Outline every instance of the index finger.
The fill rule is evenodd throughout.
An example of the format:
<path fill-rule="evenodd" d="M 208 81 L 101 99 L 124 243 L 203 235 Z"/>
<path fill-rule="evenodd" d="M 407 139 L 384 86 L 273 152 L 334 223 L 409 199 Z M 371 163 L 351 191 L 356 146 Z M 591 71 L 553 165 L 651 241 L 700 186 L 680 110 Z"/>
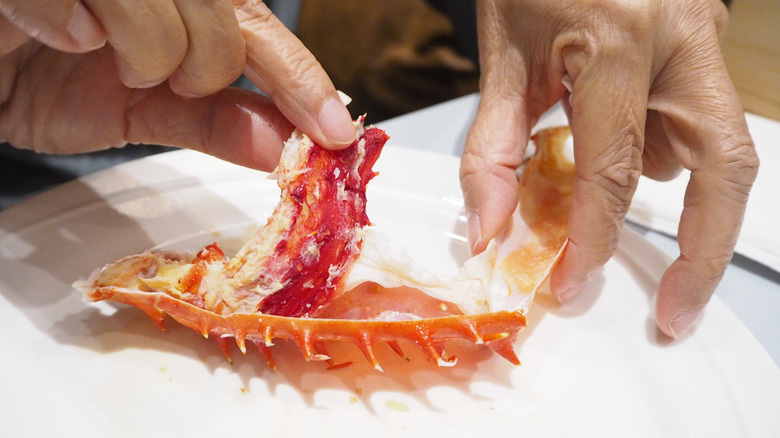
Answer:
<path fill-rule="evenodd" d="M 270 96 L 279 109 L 290 121 L 323 147 L 332 148 L 347 147 L 356 137 L 356 131 L 349 113 L 328 76 L 319 63 L 303 44 L 271 12 L 263 3 L 249 0 L 234 0 L 234 7 L 246 42 L 247 62 L 245 74 L 251 81 Z"/>

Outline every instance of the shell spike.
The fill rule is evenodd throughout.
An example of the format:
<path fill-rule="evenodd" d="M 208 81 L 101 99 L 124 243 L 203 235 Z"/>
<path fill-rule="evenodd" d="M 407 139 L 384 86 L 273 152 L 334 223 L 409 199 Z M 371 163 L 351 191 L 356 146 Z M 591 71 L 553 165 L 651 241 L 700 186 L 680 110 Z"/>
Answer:
<path fill-rule="evenodd" d="M 139 305 L 137 306 L 146 313 L 153 322 L 160 330 L 164 331 L 166 330 L 164 320 L 165 322 L 166 314 L 164 311 L 152 306 L 143 306 Z"/>
<path fill-rule="evenodd" d="M 496 340 L 488 342 L 488 346 L 495 352 L 510 362 L 515 365 L 521 365 L 520 361 L 514 351 L 513 345 L 515 336 L 507 336 Z"/>
<path fill-rule="evenodd" d="M 293 337 L 293 339 L 301 351 L 306 361 L 325 361 L 330 359 L 329 356 L 320 352 L 315 344 L 319 343 L 322 348 L 321 342 L 313 341 L 312 338 L 312 334 L 309 330 L 306 330 L 302 333 L 296 333 Z"/>
<path fill-rule="evenodd" d="M 387 343 L 388 345 L 392 350 L 394 352 L 403 359 L 407 361 L 409 361 L 410 360 L 403 351 L 400 346 L 398 342 L 399 341 L 392 340 L 394 341 L 388 341 Z"/>
<path fill-rule="evenodd" d="M 419 328 L 412 336 L 412 341 L 432 360 L 437 363 L 444 361 L 446 362 L 442 355 L 443 351 L 443 342 L 435 342 L 431 340 L 431 336 L 421 328 Z"/>
<path fill-rule="evenodd" d="M 471 341 L 479 345 L 484 344 L 484 340 L 479 331 L 472 321 L 468 321 L 465 325 L 466 331 L 467 329 L 468 334 L 472 336 Z"/>
<path fill-rule="evenodd" d="M 252 341 L 264 358 L 267 364 L 271 370 L 275 371 L 277 370 L 277 366 L 273 357 L 271 350 L 264 342 L 260 341 Z"/>
<path fill-rule="evenodd" d="M 358 347 L 361 351 L 366 359 L 371 363 L 374 369 L 380 372 L 383 372 L 383 370 L 379 363 L 373 348 L 373 340 L 368 332 L 364 332 L 361 338 L 353 340 Z"/>
<path fill-rule="evenodd" d="M 198 325 L 200 332 L 205 339 L 209 339 L 209 335 L 210 329 L 208 325 L 208 321 L 202 320 L 198 322 Z"/>
<path fill-rule="evenodd" d="M 242 331 L 237 330 L 234 334 L 234 336 L 236 343 L 242 354 L 246 355 L 247 352 L 246 347 L 246 341 L 245 343 L 246 334 Z"/>
<path fill-rule="evenodd" d="M 230 352 L 230 344 L 229 340 L 225 337 L 216 337 L 217 343 L 220 349 L 228 361 L 229 363 L 233 364 L 232 356 Z"/>

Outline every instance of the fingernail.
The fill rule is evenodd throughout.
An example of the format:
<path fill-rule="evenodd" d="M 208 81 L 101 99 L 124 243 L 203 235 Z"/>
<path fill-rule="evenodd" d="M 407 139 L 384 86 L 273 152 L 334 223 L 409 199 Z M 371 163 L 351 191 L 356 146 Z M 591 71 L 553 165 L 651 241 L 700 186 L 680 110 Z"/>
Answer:
<path fill-rule="evenodd" d="M 552 294 L 560 303 L 564 303 L 570 300 L 580 293 L 585 286 L 586 282 L 587 281 L 571 286 L 557 293 Z"/>
<path fill-rule="evenodd" d="M 568 73 L 564 74 L 561 80 L 562 85 L 564 86 L 569 93 L 571 93 L 573 89 L 573 80 L 570 75 Z"/>
<path fill-rule="evenodd" d="M 353 142 L 356 137 L 356 131 L 350 115 L 343 103 L 338 98 L 330 98 L 321 107 L 318 117 L 318 121 L 321 129 L 326 137 L 332 142 L 336 144 L 348 144 Z"/>
<path fill-rule="evenodd" d="M 669 326 L 670 332 L 675 339 L 681 336 L 688 331 L 701 313 L 703 308 L 699 307 L 691 310 L 685 311 L 677 315 L 672 321 Z"/>
<path fill-rule="evenodd" d="M 95 18 L 81 2 L 77 2 L 69 22 L 66 27 L 69 34 L 80 44 L 86 49 L 95 49 L 103 46 L 106 41 L 105 31 Z"/>
<path fill-rule="evenodd" d="M 473 210 L 466 211 L 467 227 L 467 239 L 470 251 L 472 255 L 478 253 L 482 244 L 481 223 L 477 212 Z"/>

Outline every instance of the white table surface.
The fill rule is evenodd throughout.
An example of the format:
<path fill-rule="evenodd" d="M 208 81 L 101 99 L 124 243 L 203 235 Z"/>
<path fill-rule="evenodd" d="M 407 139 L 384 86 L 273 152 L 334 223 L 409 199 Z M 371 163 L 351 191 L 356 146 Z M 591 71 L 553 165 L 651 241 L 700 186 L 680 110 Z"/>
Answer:
<path fill-rule="evenodd" d="M 743 322 L 767 351 L 776 364 L 780 365 L 780 314 L 780 273 L 740 254 L 736 254 L 715 293 Z M 479 95 L 470 95 L 375 124 L 390 134 L 392 144 L 451 155 L 461 155 L 467 132 L 475 114 L 479 100 Z M 648 240 L 670 256 L 676 258 L 679 254 L 675 238 L 629 221 L 628 225 L 636 229 Z M 770 144 L 777 139 L 771 137 L 772 133 L 780 133 L 780 123 L 775 122 L 772 130 L 753 131 L 751 122 L 757 119 L 749 115 L 748 120 L 756 145 Z M 567 122 L 557 112 L 542 118 L 540 125 L 553 125 Z M 761 172 L 772 172 L 780 163 L 762 162 Z M 767 119 L 761 119 L 763 126 L 767 123 Z"/>

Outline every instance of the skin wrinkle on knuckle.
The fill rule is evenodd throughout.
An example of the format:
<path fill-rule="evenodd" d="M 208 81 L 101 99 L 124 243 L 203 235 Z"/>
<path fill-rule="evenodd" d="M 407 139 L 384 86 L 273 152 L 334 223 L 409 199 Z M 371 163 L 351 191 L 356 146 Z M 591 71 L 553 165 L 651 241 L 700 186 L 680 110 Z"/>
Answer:
<path fill-rule="evenodd" d="M 526 147 L 519 147 L 512 139 L 496 138 L 496 133 L 489 129 L 487 129 L 482 132 L 475 135 L 479 137 L 477 146 L 464 151 L 463 156 L 466 158 L 461 161 L 462 167 L 467 164 L 471 164 L 472 169 L 480 169 L 494 165 L 513 169 L 517 169 L 522 162 L 522 156 Z M 512 119 L 508 118 L 505 122 L 512 123 Z"/>
<path fill-rule="evenodd" d="M 213 65 L 209 62 L 205 67 L 201 61 L 196 63 L 185 63 L 180 66 L 180 74 L 176 74 L 176 80 L 186 87 L 199 94 L 206 94 L 215 92 L 231 83 L 240 76 L 243 66 L 232 62 L 224 62 Z"/>
<path fill-rule="evenodd" d="M 701 250 L 694 255 L 688 255 L 683 253 L 679 256 L 692 265 L 696 275 L 707 283 L 717 283 L 723 275 L 731 261 L 733 253 L 733 246 L 718 250 L 718 255 L 709 255 L 701 254 Z"/>
<path fill-rule="evenodd" d="M 577 30 L 560 34 L 554 43 L 554 52 L 565 56 L 565 64 L 570 74 L 574 77 L 587 66 L 596 62 L 600 63 L 615 60 L 621 63 L 626 62 L 626 54 L 631 53 L 628 48 L 649 50 L 652 32 L 652 20 L 649 6 L 641 2 L 624 2 L 606 1 L 600 3 L 600 7 L 591 7 L 586 14 L 578 14 L 576 19 L 566 27 Z"/>
<path fill-rule="evenodd" d="M 110 12 L 113 16 L 108 23 L 108 40 L 115 50 L 119 67 L 119 75 L 123 82 L 132 87 L 142 86 L 164 80 L 178 68 L 188 51 L 188 42 L 187 31 L 180 15 L 173 4 L 166 6 L 159 2 L 141 2 L 127 5 L 120 4 L 114 9 L 101 11 L 103 15 Z"/>
<path fill-rule="evenodd" d="M 286 61 L 286 75 L 288 83 L 286 85 L 296 90 L 303 89 L 308 81 L 311 73 L 319 67 L 319 64 L 308 51 L 308 50 L 301 46 L 294 49 L 283 54 Z"/>
<path fill-rule="evenodd" d="M 599 204 L 603 214 L 609 217 L 615 218 L 614 224 L 601 221 L 590 225 L 597 226 L 602 226 L 608 228 L 604 234 L 615 235 L 617 231 L 611 229 L 615 227 L 619 228 L 629 208 L 636 184 L 631 182 L 638 180 L 639 174 L 638 170 L 619 165 L 611 165 L 594 177 L 582 178 L 597 187 L 600 200 Z"/>
<path fill-rule="evenodd" d="M 489 157 L 478 154 L 471 151 L 466 151 L 463 155 L 461 162 L 460 173 L 461 182 L 472 178 L 478 179 L 482 176 L 491 175 L 498 178 L 492 178 L 502 181 L 507 181 L 507 171 L 513 175 L 516 168 L 512 157 L 505 154 L 496 154 Z M 513 176 L 515 183 L 517 179 Z"/>
<path fill-rule="evenodd" d="M 710 163 L 692 169 L 692 175 L 710 175 L 716 182 L 709 185 L 719 198 L 728 199 L 735 203 L 743 205 L 747 203 L 749 193 L 758 174 L 760 164 L 759 159 L 752 141 L 740 139 L 733 139 L 730 133 L 728 139 L 723 141 L 724 147 L 707 159 Z"/>
<path fill-rule="evenodd" d="M 731 146 L 727 146 L 721 156 L 720 164 L 716 168 L 716 175 L 723 175 L 724 179 L 738 186 L 749 188 L 754 183 L 757 176 L 760 164 L 758 155 L 752 142 L 740 142 Z"/>
<path fill-rule="evenodd" d="M 311 112 L 297 96 L 302 90 L 308 90 L 308 95 L 312 95 L 316 92 L 322 91 L 321 86 L 310 90 L 312 83 L 322 84 L 328 81 L 327 76 L 319 63 L 303 44 L 298 41 L 294 36 L 289 36 L 293 39 L 286 38 L 264 41 L 262 53 L 274 53 L 273 58 L 278 61 L 272 64 L 258 66 L 259 82 L 258 86 L 276 100 L 281 97 L 301 113 Z M 259 12 L 253 9 L 251 17 L 240 20 L 242 31 L 245 37 L 259 33 L 261 27 L 276 28 L 276 33 L 285 32 L 281 23 L 267 8 L 259 8 Z M 247 44 L 253 44 L 252 40 L 248 39 Z"/>
<path fill-rule="evenodd" d="M 609 205 L 615 206 L 616 212 L 623 213 L 627 209 L 637 185 L 642 172 L 642 151 L 638 145 L 641 134 L 634 128 L 635 124 L 628 122 L 623 130 L 617 134 L 618 140 L 611 143 L 616 146 L 608 148 L 592 159 L 591 164 L 584 172 L 578 172 L 579 178 L 594 184 L 606 193 Z M 601 163 L 601 167 L 594 167 Z"/>
<path fill-rule="evenodd" d="M 553 59 L 560 59 L 562 63 L 562 70 L 561 74 L 565 73 L 570 75 L 572 79 L 576 80 L 584 69 L 588 67 L 599 51 L 600 43 L 597 38 L 587 26 L 576 28 L 558 35 L 553 42 L 552 47 Z"/>
<path fill-rule="evenodd" d="M 479 163 L 479 158 L 473 151 L 465 150 L 461 158 L 459 173 L 460 180 L 463 181 L 467 178 L 473 177 L 474 175 L 478 173 L 480 167 L 478 163 Z"/>

